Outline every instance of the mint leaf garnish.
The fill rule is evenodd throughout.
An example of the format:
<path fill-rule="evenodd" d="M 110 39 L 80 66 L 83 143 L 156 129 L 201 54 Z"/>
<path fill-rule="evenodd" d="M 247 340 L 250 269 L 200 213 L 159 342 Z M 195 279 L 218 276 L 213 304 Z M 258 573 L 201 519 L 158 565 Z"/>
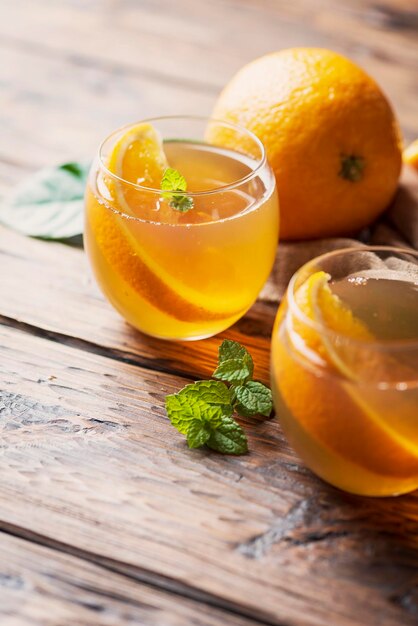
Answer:
<path fill-rule="evenodd" d="M 205 410 L 207 406 L 217 407 L 221 407 L 225 414 L 232 414 L 231 401 L 231 392 L 224 384 L 218 381 L 209 380 L 207 381 L 197 381 L 188 385 L 175 395 L 184 398 L 192 406 L 201 410 Z"/>
<path fill-rule="evenodd" d="M 191 197 L 184 195 L 173 195 L 171 200 L 169 204 L 174 209 L 181 212 L 186 212 L 194 207 L 193 199 Z"/>
<path fill-rule="evenodd" d="M 166 410 L 171 423 L 180 432 L 186 435 L 189 448 L 201 447 L 205 444 L 221 452 L 232 454 L 241 454 L 247 450 L 246 435 L 232 417 L 233 410 L 231 390 L 223 383 L 218 381 L 211 380 L 209 381 L 198 381 L 188 385 L 176 394 L 169 395 L 166 399 Z"/>
<path fill-rule="evenodd" d="M 235 341 L 229 340 L 224 340 L 219 348 L 218 365 L 212 377 L 235 384 L 240 384 L 244 383 L 252 377 L 254 367 L 252 357 L 245 347 Z"/>
<path fill-rule="evenodd" d="M 211 429 L 210 425 L 198 419 L 190 421 L 187 436 L 187 441 L 189 448 L 198 448 L 203 446 L 207 442 L 211 435 Z"/>
<path fill-rule="evenodd" d="M 244 417 L 251 417 L 258 414 L 268 417 L 272 410 L 272 397 L 270 389 L 261 383 L 251 380 L 253 373 L 253 360 L 246 348 L 237 342 L 225 339 L 219 347 L 218 366 L 213 376 L 229 382 L 230 386 L 219 380 L 200 381 L 187 385 L 177 393 L 166 396 L 166 410 L 171 423 L 179 432 L 185 435 L 190 448 L 198 448 L 204 445 L 221 453 L 239 455 L 248 452 L 247 438 L 242 428 L 233 417 L 234 410 Z"/>
<path fill-rule="evenodd" d="M 163 177 L 161 183 L 161 189 L 165 191 L 187 191 L 187 183 L 184 177 L 176 169 L 172 168 L 166 168 L 163 174 Z"/>
<path fill-rule="evenodd" d="M 194 207 L 193 198 L 183 193 L 187 191 L 187 183 L 183 175 L 173 168 L 166 168 L 161 181 L 161 189 L 166 193 L 162 193 L 162 197 L 169 200 L 169 204 L 172 208 L 181 212 L 186 212 Z"/>
<path fill-rule="evenodd" d="M 178 393 L 178 394 L 167 395 L 165 404 L 167 413 L 171 423 L 180 433 L 187 435 L 188 430 L 191 422 L 195 419 L 193 410 L 188 401 L 187 397 Z"/>
<path fill-rule="evenodd" d="M 221 382 L 213 381 L 200 381 L 187 385 L 180 392 L 166 396 L 166 410 L 171 423 L 181 433 L 187 435 L 192 421 L 197 420 L 210 422 L 215 426 L 220 423 L 223 415 L 229 416 L 233 412 L 230 390 Z"/>
<path fill-rule="evenodd" d="M 211 433 L 210 437 L 206 442 L 209 447 L 221 453 L 238 455 L 248 453 L 248 445 L 246 436 L 241 426 L 232 418 L 225 417 L 219 427 Z"/>
<path fill-rule="evenodd" d="M 273 406 L 271 390 L 263 384 L 259 382 L 250 380 L 243 385 L 235 387 L 234 391 L 237 402 L 235 406 L 236 409 L 239 414 L 245 417 L 251 417 L 258 414 L 267 417 L 271 414 Z"/>

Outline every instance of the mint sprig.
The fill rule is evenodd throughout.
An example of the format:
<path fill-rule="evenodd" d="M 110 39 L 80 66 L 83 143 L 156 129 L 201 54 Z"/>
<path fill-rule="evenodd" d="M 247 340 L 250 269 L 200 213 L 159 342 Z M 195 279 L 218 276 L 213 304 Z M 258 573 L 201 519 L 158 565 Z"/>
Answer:
<path fill-rule="evenodd" d="M 225 417 L 219 427 L 212 431 L 211 435 L 206 444 L 209 447 L 221 453 L 239 455 L 248 452 L 248 442 L 245 433 L 236 420 L 231 417 Z"/>
<path fill-rule="evenodd" d="M 230 340 L 224 340 L 219 348 L 218 357 L 218 365 L 212 377 L 235 384 L 243 383 L 252 378 L 254 366 L 252 357 L 245 347 L 237 342 Z"/>
<path fill-rule="evenodd" d="M 211 436 L 212 430 L 211 425 L 200 420 L 196 419 L 189 422 L 189 428 L 187 434 L 187 441 L 189 448 L 197 448 L 201 447 L 207 443 Z"/>
<path fill-rule="evenodd" d="M 193 198 L 183 193 L 187 191 L 187 182 L 183 175 L 173 168 L 166 168 L 161 181 L 161 189 L 163 190 L 162 197 L 169 200 L 169 204 L 172 208 L 181 212 L 186 212 L 194 207 Z"/>
<path fill-rule="evenodd" d="M 268 417 L 273 409 L 271 392 L 269 388 L 257 381 L 252 380 L 254 366 L 252 358 L 246 348 L 237 342 L 225 339 L 219 347 L 218 365 L 213 375 L 220 380 L 197 381 L 186 386 L 177 393 L 166 396 L 166 410 L 171 423 L 179 432 L 185 435 L 190 448 L 198 448 L 205 445 L 221 453 L 239 455 L 248 452 L 248 444 L 246 434 L 233 416 L 234 411 L 245 417 L 251 417 L 259 414 Z"/>
<path fill-rule="evenodd" d="M 240 415 L 246 417 L 251 417 L 258 414 L 269 418 L 273 406 L 271 390 L 263 384 L 257 381 L 250 380 L 243 385 L 239 386 L 234 389 L 236 400 L 235 408 Z"/>
<path fill-rule="evenodd" d="M 173 426 L 183 434 L 187 435 L 189 428 L 190 422 L 196 420 L 211 422 L 216 427 L 220 422 L 223 415 L 228 416 L 232 415 L 231 396 L 230 390 L 222 383 L 217 381 L 210 380 L 208 381 L 200 381 L 187 385 L 180 392 L 166 396 L 166 409 Z"/>
<path fill-rule="evenodd" d="M 186 435 L 189 447 L 194 448 L 200 447 L 205 444 L 220 452 L 234 454 L 241 454 L 247 451 L 246 437 L 238 423 L 231 417 L 233 412 L 232 397 L 231 391 L 224 383 L 213 380 L 200 381 L 187 385 L 180 392 L 166 396 L 166 410 L 171 423 L 179 432 Z"/>

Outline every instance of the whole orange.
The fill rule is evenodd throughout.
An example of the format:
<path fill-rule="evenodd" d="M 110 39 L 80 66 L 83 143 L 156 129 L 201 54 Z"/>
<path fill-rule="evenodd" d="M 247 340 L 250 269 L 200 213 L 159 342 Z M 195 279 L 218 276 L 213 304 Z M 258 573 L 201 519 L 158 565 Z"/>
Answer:
<path fill-rule="evenodd" d="M 257 59 L 240 70 L 220 94 L 213 112 L 213 117 L 241 124 L 254 132 L 264 143 L 269 161 L 276 175 L 281 211 L 281 238 L 289 240 L 341 235 L 353 233 L 372 222 L 388 205 L 396 189 L 401 167 L 401 140 L 399 126 L 389 103 L 376 82 L 359 67 L 348 59 L 332 51 L 314 48 L 294 48 L 280 51 Z M 223 144 L 222 131 L 218 129 L 215 140 Z M 230 144 L 230 137 L 225 137 L 225 145 Z"/>

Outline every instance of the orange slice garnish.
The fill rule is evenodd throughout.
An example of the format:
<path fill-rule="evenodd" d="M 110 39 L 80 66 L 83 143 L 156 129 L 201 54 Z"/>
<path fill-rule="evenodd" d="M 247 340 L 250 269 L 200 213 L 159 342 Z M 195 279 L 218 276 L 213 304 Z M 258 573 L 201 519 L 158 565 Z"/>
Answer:
<path fill-rule="evenodd" d="M 116 143 L 109 158 L 108 169 L 123 180 L 153 188 L 159 189 L 164 170 L 169 166 L 164 152 L 161 136 L 150 123 L 141 123 L 129 129 Z"/>
<path fill-rule="evenodd" d="M 167 202 L 158 199 L 158 194 L 128 185 L 121 180 L 158 189 L 165 169 L 168 165 L 160 136 L 152 124 L 142 123 L 128 130 L 116 143 L 109 157 L 107 165 L 108 170 L 119 178 L 107 177 L 105 183 L 113 199 L 113 206 L 126 215 L 121 215 L 96 202 L 91 203 L 89 210 L 89 220 L 96 242 L 106 260 L 137 293 L 158 309 L 178 320 L 186 322 L 197 322 L 207 320 L 219 320 L 238 315 L 242 311 L 231 301 L 231 310 L 217 310 L 212 308 L 215 304 L 211 298 L 201 290 L 197 291 L 168 272 L 158 261 L 158 250 L 145 245 L 141 240 L 142 235 L 141 224 L 135 217 L 163 223 L 152 228 L 163 228 L 165 223 L 174 224 L 181 214 L 172 209 Z M 219 266 L 222 254 L 215 250 L 217 259 L 212 258 L 213 252 L 209 254 L 208 264 L 213 266 L 215 260 Z"/>
<path fill-rule="evenodd" d="M 358 375 L 342 358 L 326 334 L 303 322 L 289 311 L 287 322 L 288 333 L 274 344 L 273 355 L 279 389 L 285 402 L 294 417 L 309 435 L 335 453 L 377 474 L 401 477 L 418 476 L 418 445 L 412 440 L 401 435 L 394 415 L 392 420 L 385 420 L 370 404 L 367 392 L 367 380 L 364 385 L 357 384 Z M 296 291 L 295 300 L 300 310 L 312 321 L 326 324 L 326 327 L 349 338 L 369 343 L 372 349 L 373 336 L 364 324 L 353 316 L 349 308 L 332 292 L 328 283 L 329 276 L 323 272 L 316 272 Z M 373 368 L 381 357 L 370 351 L 364 353 L 373 355 Z M 405 419 L 412 418 L 412 416 L 404 415 Z"/>

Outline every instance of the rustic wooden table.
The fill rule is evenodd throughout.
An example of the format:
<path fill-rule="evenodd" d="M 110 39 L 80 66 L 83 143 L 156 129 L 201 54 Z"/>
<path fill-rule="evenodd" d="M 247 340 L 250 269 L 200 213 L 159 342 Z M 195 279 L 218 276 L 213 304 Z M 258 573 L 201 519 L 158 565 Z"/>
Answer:
<path fill-rule="evenodd" d="M 386 500 L 354 498 L 327 487 L 303 467 L 284 441 L 278 421 L 247 421 L 252 453 L 237 459 L 187 449 L 183 439 L 168 424 L 164 409 L 165 395 L 212 371 L 220 338 L 185 345 L 161 342 L 142 336 L 126 326 L 93 286 L 83 252 L 69 247 L 24 238 L 2 228 L 0 232 L 0 624 L 5 625 L 164 625 L 400 626 L 418 622 L 418 495 Z M 296 45 L 323 45 L 350 54 L 379 80 L 395 104 L 407 139 L 418 135 L 418 5 L 416 1 L 322 0 L 214 0 L 205 3 L 194 0 L 0 0 L 0 194 L 39 166 L 91 155 L 102 137 L 116 126 L 149 115 L 169 113 L 208 113 L 221 86 L 241 64 L 269 50 Z M 258 378 L 268 381 L 269 338 L 275 309 L 259 303 L 225 335 L 243 342 L 254 355 Z"/>

